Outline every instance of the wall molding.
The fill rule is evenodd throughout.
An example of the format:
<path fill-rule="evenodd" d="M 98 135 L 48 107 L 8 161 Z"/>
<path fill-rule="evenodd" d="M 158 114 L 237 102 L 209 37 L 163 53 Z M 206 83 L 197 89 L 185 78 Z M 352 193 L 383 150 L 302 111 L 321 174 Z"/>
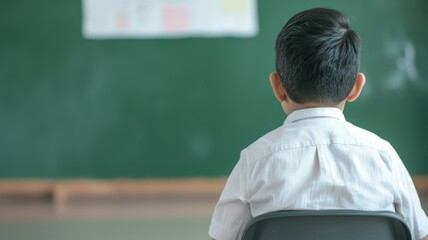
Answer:
<path fill-rule="evenodd" d="M 95 199 L 129 197 L 134 197 L 159 199 L 172 198 L 218 198 L 226 182 L 227 177 L 221 177 L 217 178 L 207 178 L 151 179 L 118 179 L 110 180 L 88 179 L 78 179 L 56 180 L 42 179 L 0 180 L 0 198 L 11 198 L 15 197 L 24 198 L 47 198 L 52 200 L 56 204 L 61 204 L 70 200 L 91 198 Z M 428 194 L 428 176 L 416 176 L 412 178 L 419 194 Z"/>

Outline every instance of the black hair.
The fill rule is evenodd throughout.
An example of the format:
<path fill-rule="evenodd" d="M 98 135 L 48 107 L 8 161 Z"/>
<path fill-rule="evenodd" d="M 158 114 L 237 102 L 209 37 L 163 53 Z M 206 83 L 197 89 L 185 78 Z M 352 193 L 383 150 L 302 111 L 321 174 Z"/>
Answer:
<path fill-rule="evenodd" d="M 352 89 L 356 77 L 358 73 L 361 42 L 359 37 L 354 31 L 350 29 L 349 21 L 343 14 L 336 10 L 323 8 L 315 8 L 298 13 L 289 20 L 278 35 L 275 48 L 276 56 L 276 68 L 282 80 L 284 88 L 290 99 L 297 103 L 305 103 L 309 102 L 320 103 L 338 103 L 344 100 Z"/>

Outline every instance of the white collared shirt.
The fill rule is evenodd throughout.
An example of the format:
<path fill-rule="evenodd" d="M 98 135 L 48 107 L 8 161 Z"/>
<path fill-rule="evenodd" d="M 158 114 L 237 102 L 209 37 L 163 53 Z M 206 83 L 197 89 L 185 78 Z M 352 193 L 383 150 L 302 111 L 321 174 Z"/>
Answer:
<path fill-rule="evenodd" d="M 209 231 L 211 237 L 218 240 L 241 239 L 243 228 L 254 217 L 271 211 L 298 209 L 332 209 L 385 210 L 394 211 L 402 215 L 409 226 L 414 239 L 420 239 L 428 234 L 428 219 L 422 208 L 414 186 L 407 170 L 391 145 L 374 134 L 346 122 L 341 110 L 334 108 L 313 108 L 296 111 L 290 114 L 282 126 L 259 139 L 241 152 L 240 159 L 230 175 L 213 215 Z"/>

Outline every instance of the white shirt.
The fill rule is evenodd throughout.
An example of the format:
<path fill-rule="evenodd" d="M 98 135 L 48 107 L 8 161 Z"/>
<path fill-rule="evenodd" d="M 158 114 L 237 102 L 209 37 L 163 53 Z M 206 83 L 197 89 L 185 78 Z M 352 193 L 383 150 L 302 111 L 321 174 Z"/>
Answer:
<path fill-rule="evenodd" d="M 259 139 L 241 152 L 240 159 L 228 179 L 213 215 L 209 231 L 211 237 L 218 240 L 240 239 L 245 225 L 254 217 L 268 212 L 293 209 L 332 209 L 385 210 L 394 211 L 403 216 L 409 227 L 414 239 L 420 239 L 428 234 L 428 219 L 422 208 L 414 186 L 407 170 L 391 145 L 374 134 L 346 122 L 341 110 L 334 108 L 313 108 L 295 111 L 289 115 L 282 126 Z"/>

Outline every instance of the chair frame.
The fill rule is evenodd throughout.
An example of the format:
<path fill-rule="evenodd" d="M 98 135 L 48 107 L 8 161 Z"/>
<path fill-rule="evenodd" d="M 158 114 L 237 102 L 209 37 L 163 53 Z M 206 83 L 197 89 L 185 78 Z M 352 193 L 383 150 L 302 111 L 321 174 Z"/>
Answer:
<path fill-rule="evenodd" d="M 384 240 L 411 240 L 411 234 L 407 225 L 401 216 L 394 212 L 388 211 L 372 211 L 350 210 L 289 210 L 266 213 L 256 217 L 249 222 L 243 232 L 242 240 L 285 240 L 289 239 L 298 240 L 314 239 L 331 240 L 359 240 L 363 239 Z"/>

